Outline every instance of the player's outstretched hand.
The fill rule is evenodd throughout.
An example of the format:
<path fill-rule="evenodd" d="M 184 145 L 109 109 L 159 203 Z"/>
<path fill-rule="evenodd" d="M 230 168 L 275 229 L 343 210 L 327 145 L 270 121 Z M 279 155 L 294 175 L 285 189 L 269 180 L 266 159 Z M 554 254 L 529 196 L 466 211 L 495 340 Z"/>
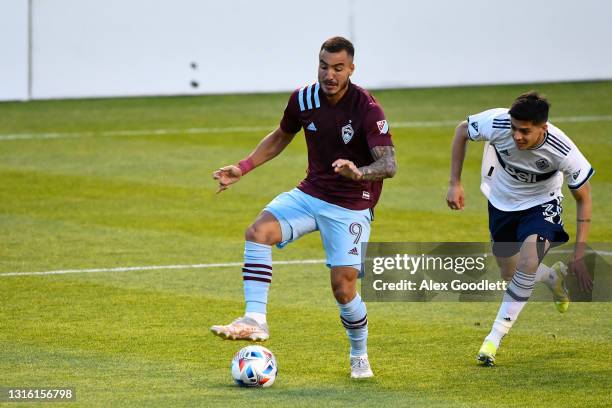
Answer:
<path fill-rule="evenodd" d="M 570 272 L 574 274 L 578 283 L 580 290 L 584 292 L 591 292 L 593 288 L 593 284 L 592 279 L 588 271 L 584 258 L 578 259 L 572 259 L 569 264 L 570 268 Z"/>
<path fill-rule="evenodd" d="M 219 184 L 219 189 L 217 190 L 217 194 L 229 188 L 230 185 L 236 183 L 242 177 L 242 172 L 238 166 L 232 165 L 228 165 L 230 166 L 225 166 L 215 171 L 212 175 L 213 179 L 217 180 Z"/>
<path fill-rule="evenodd" d="M 352 161 L 344 159 L 339 159 L 332 163 L 332 168 L 333 166 L 335 172 L 343 176 L 353 180 L 362 180 L 363 174 L 355 165 Z"/>
<path fill-rule="evenodd" d="M 446 198 L 447 204 L 451 209 L 456 210 L 461 210 L 464 208 L 465 202 L 464 192 L 463 188 L 461 184 L 451 185 L 449 186 Z"/>

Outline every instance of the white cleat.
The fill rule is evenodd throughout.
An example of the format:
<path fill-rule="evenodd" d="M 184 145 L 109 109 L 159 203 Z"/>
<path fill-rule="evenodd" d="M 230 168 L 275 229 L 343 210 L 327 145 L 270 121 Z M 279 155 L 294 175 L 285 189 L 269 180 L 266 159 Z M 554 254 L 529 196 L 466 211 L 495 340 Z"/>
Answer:
<path fill-rule="evenodd" d="M 258 324 L 255 320 L 248 317 L 242 317 L 235 320 L 231 323 L 227 325 L 215 325 L 210 328 L 211 332 L 216 335 L 225 339 L 232 340 L 266 341 L 269 337 L 269 332 L 267 324 Z"/>
<path fill-rule="evenodd" d="M 371 369 L 367 354 L 362 356 L 350 356 L 351 374 L 351 378 L 370 378 L 374 376 L 374 375 Z"/>

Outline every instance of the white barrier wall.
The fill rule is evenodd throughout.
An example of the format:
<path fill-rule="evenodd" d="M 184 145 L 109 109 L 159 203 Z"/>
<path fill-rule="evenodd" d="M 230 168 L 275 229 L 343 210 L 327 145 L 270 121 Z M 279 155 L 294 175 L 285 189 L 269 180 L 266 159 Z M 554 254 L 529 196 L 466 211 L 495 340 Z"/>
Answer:
<path fill-rule="evenodd" d="M 374 87 L 394 87 L 539 82 L 612 78 L 612 2 L 597 0 L 514 0 L 510 1 L 474 0 L 453 1 L 435 0 L 400 3 L 392 0 L 356 1 L 356 38 L 364 60 L 369 64 L 363 81 Z"/>
<path fill-rule="evenodd" d="M 603 79 L 612 79 L 612 3 L 598 0 L 569 1 L 539 0 L 516 0 L 509 2 L 482 0 L 435 0 L 412 2 L 392 0 L 312 0 L 307 2 L 228 0 L 223 2 L 203 0 L 32 0 L 31 97 L 35 99 L 73 97 L 153 95 L 276 91 L 292 89 L 316 79 L 317 54 L 321 41 L 333 35 L 344 35 L 353 39 L 356 47 L 356 83 L 374 88 Z M 23 54 L 27 49 L 27 24 L 7 26 L 0 24 L 1 82 L 0 99 L 22 99 L 28 86 Z M 27 16 L 22 9 L 27 0 L 0 1 L 0 20 L 7 3 L 22 5 L 12 8 Z M 9 57 L 19 63 L 6 63 L 7 48 Z"/>
<path fill-rule="evenodd" d="M 246 92 L 290 89 L 311 78 L 316 68 L 316 51 L 321 40 L 337 32 L 347 35 L 346 19 L 340 19 L 338 24 L 330 24 L 327 20 L 314 18 L 313 9 L 324 9 L 329 2 L 324 0 L 309 1 L 308 6 L 298 9 L 279 0 L 271 1 L 234 0 L 218 1 L 180 0 L 56 0 L 52 1 L 34 0 L 34 41 L 37 46 L 33 73 L 36 81 L 33 91 L 34 98 L 94 96 Z M 334 8 L 347 9 L 348 1 L 334 1 Z M 199 82 L 197 89 L 191 85 L 191 81 Z M 197 69 L 190 68 L 192 61 L 196 63 Z"/>
<path fill-rule="evenodd" d="M 28 50 L 29 46 L 28 37 L 28 0 L 0 0 L 0 100 L 24 100 L 28 99 Z"/>

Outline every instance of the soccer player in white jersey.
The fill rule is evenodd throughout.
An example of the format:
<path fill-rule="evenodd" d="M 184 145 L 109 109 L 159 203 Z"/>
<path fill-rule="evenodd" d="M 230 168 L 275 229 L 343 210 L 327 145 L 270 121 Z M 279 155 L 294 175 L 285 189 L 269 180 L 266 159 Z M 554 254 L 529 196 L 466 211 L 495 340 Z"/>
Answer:
<path fill-rule="evenodd" d="M 567 266 L 560 262 L 550 267 L 542 263 L 543 257 L 550 248 L 568 241 L 569 237 L 563 228 L 561 203 L 563 198 L 561 191 L 564 175 L 568 186 L 577 204 L 577 220 L 576 243 L 570 265 L 582 289 L 591 290 L 592 283 L 583 260 L 591 215 L 591 189 L 589 181 L 594 172 L 590 164 L 576 146 L 563 132 L 548 121 L 549 102 L 534 91 L 519 96 L 510 108 L 491 109 L 471 116 L 457 126 L 452 144 L 451 175 L 446 199 L 449 207 L 454 210 L 464 209 L 465 201 L 461 178 L 462 168 L 468 141 L 488 141 L 495 151 L 496 160 L 485 172 L 490 181 L 481 187 L 488 200 L 489 226 L 495 256 L 503 278 L 509 283 L 490 333 L 485 339 L 477 357 L 480 363 L 487 366 L 494 365 L 497 350 L 503 337 L 507 334 L 531 295 L 535 282 L 543 282 L 551 289 L 557 310 L 562 313 L 568 309 L 569 299 L 564 283 Z"/>

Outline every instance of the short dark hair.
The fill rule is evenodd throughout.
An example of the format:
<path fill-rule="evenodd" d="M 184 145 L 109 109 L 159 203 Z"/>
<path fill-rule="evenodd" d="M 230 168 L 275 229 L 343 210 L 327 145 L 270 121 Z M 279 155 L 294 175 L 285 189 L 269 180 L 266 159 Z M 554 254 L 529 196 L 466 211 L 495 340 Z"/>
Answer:
<path fill-rule="evenodd" d="M 523 121 L 530 121 L 534 124 L 538 125 L 547 121 L 550 107 L 550 105 L 546 98 L 535 91 L 530 91 L 519 96 L 513 103 L 509 111 L 510 117 Z"/>
<path fill-rule="evenodd" d="M 322 45 L 320 51 L 326 50 L 331 53 L 336 53 L 345 50 L 349 56 L 350 55 L 352 59 L 354 56 L 354 47 L 352 43 L 347 39 L 343 37 L 339 36 L 335 36 L 326 40 Z"/>

